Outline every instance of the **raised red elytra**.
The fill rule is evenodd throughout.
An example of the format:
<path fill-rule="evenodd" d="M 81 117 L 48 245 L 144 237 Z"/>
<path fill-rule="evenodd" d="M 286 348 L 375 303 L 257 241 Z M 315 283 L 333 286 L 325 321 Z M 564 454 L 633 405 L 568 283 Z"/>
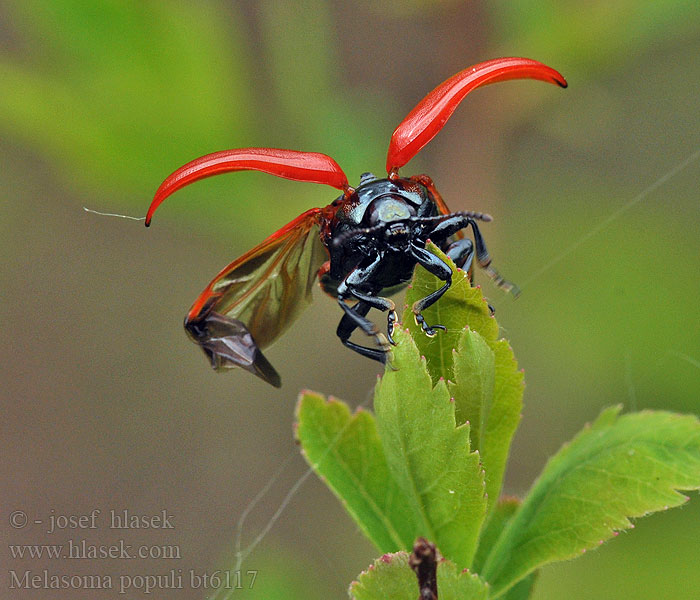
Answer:
<path fill-rule="evenodd" d="M 441 288 L 413 304 L 413 315 L 427 336 L 434 336 L 444 326 L 427 324 L 421 312 L 438 300 L 451 285 L 452 270 L 444 261 L 424 248 L 429 238 L 472 278 L 474 259 L 498 285 L 511 292 L 516 288 L 496 272 L 476 221 L 491 221 L 491 216 L 473 211 L 451 212 L 428 176 L 399 177 L 399 170 L 439 132 L 465 96 L 482 85 L 513 79 L 536 79 L 566 87 L 566 81 L 557 71 L 537 61 L 523 58 L 502 58 L 480 63 L 453 76 L 429 93 L 394 130 L 388 150 L 386 179 L 365 172 L 354 189 L 338 164 L 325 154 L 266 148 L 243 148 L 212 153 L 189 162 L 168 176 L 157 190 L 145 218 L 148 226 L 157 207 L 170 195 L 188 184 L 217 174 L 243 170 L 260 171 L 291 180 L 325 184 L 343 192 L 327 207 L 310 209 L 223 269 L 199 296 L 186 316 L 185 327 L 191 339 L 200 345 L 216 370 L 243 367 L 274 386 L 281 386 L 281 379 L 261 351 L 275 341 L 310 303 L 312 287 L 317 278 L 324 292 L 335 298 L 344 313 L 336 332 L 344 346 L 372 359 L 385 363 L 397 317 L 394 303 L 386 297 L 407 284 L 417 263 L 445 282 Z M 372 307 L 387 313 L 387 334 L 381 333 L 366 315 Z M 363 346 L 349 340 L 357 328 L 375 339 L 376 347 Z M 471 227 L 474 240 L 464 237 L 464 229 Z"/>

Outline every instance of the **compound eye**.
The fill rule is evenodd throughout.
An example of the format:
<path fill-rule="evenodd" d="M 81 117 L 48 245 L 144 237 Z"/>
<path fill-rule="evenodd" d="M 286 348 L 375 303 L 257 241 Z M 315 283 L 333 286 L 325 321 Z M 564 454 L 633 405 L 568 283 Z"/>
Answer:
<path fill-rule="evenodd" d="M 407 219 L 415 215 L 415 209 L 401 198 L 394 196 L 383 196 L 372 201 L 368 207 L 368 211 L 370 226 L 374 226 L 383 223 L 387 223 Z"/>

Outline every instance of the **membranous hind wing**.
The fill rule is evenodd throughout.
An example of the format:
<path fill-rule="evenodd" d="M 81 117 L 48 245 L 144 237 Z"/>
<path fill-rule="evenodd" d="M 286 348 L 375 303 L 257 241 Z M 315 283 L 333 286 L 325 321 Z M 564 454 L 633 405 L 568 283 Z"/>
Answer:
<path fill-rule="evenodd" d="M 209 358 L 214 369 L 223 370 L 241 366 L 276 387 L 281 385 L 280 377 L 261 351 L 270 345 L 293 323 L 312 300 L 312 291 L 318 270 L 328 258 L 328 254 L 319 237 L 318 226 L 323 209 L 315 208 L 304 213 L 228 266 L 217 275 L 197 299 L 186 317 L 185 327 L 192 340 L 199 344 Z"/>
<path fill-rule="evenodd" d="M 218 370 L 239 366 L 252 372 L 273 385 L 280 387 L 280 377 L 260 351 L 279 336 L 311 301 L 311 288 L 319 268 L 328 256 L 317 232 L 324 209 L 310 209 L 220 272 L 199 297 L 187 315 L 185 326 L 190 337 L 199 344 L 210 359 L 212 366 Z M 156 192 L 146 215 L 145 225 L 149 226 L 154 212 L 165 199 L 178 190 L 201 179 L 219 174 L 247 170 L 264 172 L 287 179 L 329 185 L 349 195 L 351 191 L 346 175 L 333 159 L 323 154 L 280 149 L 255 147 L 226 150 L 209 154 L 188 162 L 165 179 Z"/>

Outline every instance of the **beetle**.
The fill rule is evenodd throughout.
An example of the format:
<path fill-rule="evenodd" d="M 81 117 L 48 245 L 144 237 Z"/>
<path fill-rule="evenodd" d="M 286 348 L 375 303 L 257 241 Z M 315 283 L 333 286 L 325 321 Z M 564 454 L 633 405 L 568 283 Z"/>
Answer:
<path fill-rule="evenodd" d="M 531 59 L 508 57 L 483 62 L 457 73 L 430 92 L 395 129 L 391 138 L 386 162 L 387 178 L 378 178 L 370 173 L 362 174 L 358 187 L 351 187 L 344 172 L 334 160 L 325 154 L 268 148 L 244 148 L 215 152 L 189 162 L 169 175 L 156 191 L 144 222 L 148 226 L 157 207 L 172 193 L 200 179 L 227 172 L 246 170 L 260 171 L 291 180 L 327 184 L 343 192 L 327 207 L 309 209 L 223 269 L 198 297 L 185 318 L 185 328 L 190 338 L 202 348 L 216 371 L 241 366 L 277 388 L 282 384 L 279 375 L 261 351 L 275 341 L 309 304 L 316 278 L 325 292 L 335 298 L 343 312 L 336 334 L 344 345 L 362 355 L 384 363 L 393 342 L 392 334 L 397 318 L 394 303 L 387 297 L 407 284 L 417 263 L 445 282 L 441 288 L 413 304 L 412 312 L 425 334 L 433 337 L 443 326 L 426 322 L 421 312 L 437 301 L 451 285 L 451 269 L 444 261 L 425 248 L 429 238 L 472 277 L 474 260 L 505 291 L 516 289 L 494 269 L 477 222 L 492 220 L 488 215 L 470 211 L 451 212 L 428 176 L 399 177 L 399 170 L 439 132 L 466 94 L 481 86 L 511 79 L 535 79 L 567 87 L 567 82 L 558 71 Z M 387 333 L 382 333 L 366 315 L 373 308 L 387 313 Z M 376 347 L 364 346 L 349 340 L 356 328 L 375 339 Z M 463 235 L 466 228 L 472 229 L 473 241 Z"/>

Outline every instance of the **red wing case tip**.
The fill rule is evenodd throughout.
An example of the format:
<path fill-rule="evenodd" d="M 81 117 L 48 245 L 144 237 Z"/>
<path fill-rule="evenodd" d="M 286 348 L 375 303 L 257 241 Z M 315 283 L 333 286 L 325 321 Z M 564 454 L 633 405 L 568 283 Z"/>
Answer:
<path fill-rule="evenodd" d="M 470 92 L 485 85 L 513 79 L 534 79 L 556 84 L 564 89 L 568 85 L 563 76 L 552 68 L 531 59 L 516 57 L 505 57 L 480 63 L 462 71 L 444 81 L 421 100 L 397 127 L 392 135 L 387 156 L 386 168 L 390 176 L 394 174 L 417 154 L 443 127 L 457 107 Z"/>
<path fill-rule="evenodd" d="M 157 189 L 147 213 L 145 225 L 149 226 L 153 214 L 160 204 L 173 193 L 190 184 L 215 175 L 237 171 L 257 171 L 292 180 L 329 185 L 347 193 L 349 186 L 347 177 L 335 160 L 325 154 L 272 148 L 241 148 L 211 153 L 190 161 L 169 175 Z"/>

